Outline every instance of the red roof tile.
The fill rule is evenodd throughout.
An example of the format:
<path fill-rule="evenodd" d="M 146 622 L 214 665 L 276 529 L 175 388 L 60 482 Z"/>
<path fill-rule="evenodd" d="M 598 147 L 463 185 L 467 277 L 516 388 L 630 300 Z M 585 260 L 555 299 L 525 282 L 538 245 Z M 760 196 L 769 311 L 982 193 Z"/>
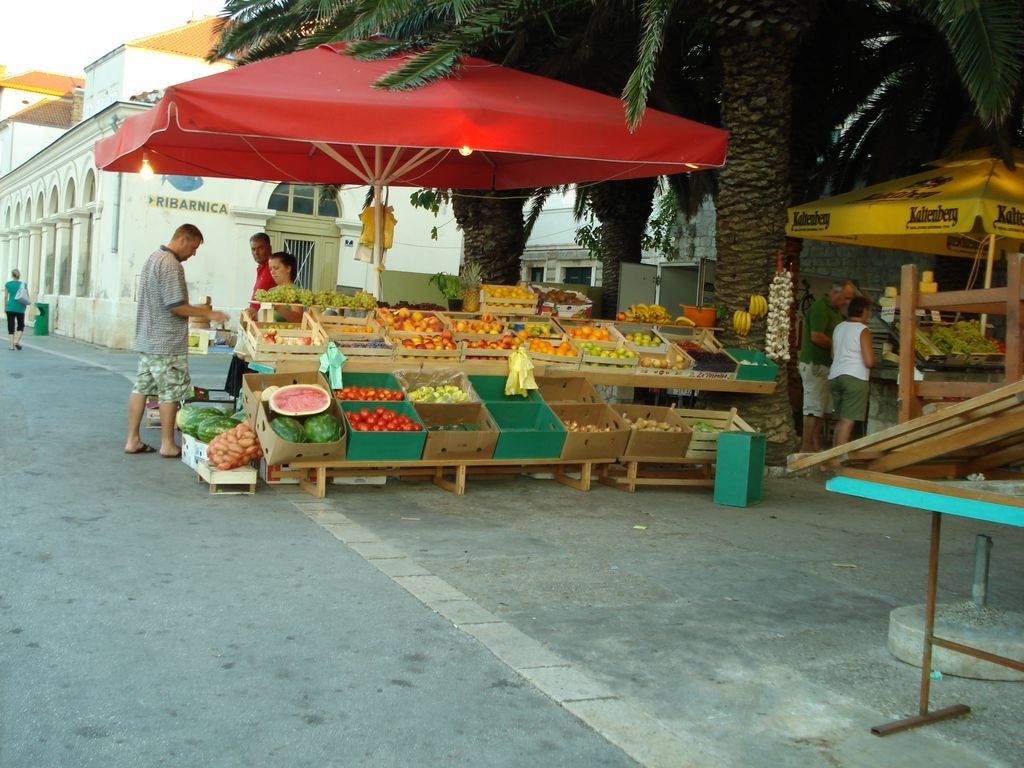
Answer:
<path fill-rule="evenodd" d="M 75 123 L 74 112 L 74 97 L 69 94 L 57 99 L 46 99 L 31 105 L 7 118 L 9 120 L 36 125 L 63 128 L 71 128 Z"/>
<path fill-rule="evenodd" d="M 9 88 L 57 96 L 61 96 L 70 92 L 75 88 L 82 88 L 85 84 L 85 79 L 68 75 L 37 70 L 33 70 L 13 76 L 0 79 L 0 88 Z"/>
<path fill-rule="evenodd" d="M 219 39 L 219 26 L 222 20 L 216 16 L 209 16 L 204 18 L 188 22 L 183 26 L 134 40 L 124 44 L 128 46 L 166 52 L 199 58 L 205 58 Z"/>

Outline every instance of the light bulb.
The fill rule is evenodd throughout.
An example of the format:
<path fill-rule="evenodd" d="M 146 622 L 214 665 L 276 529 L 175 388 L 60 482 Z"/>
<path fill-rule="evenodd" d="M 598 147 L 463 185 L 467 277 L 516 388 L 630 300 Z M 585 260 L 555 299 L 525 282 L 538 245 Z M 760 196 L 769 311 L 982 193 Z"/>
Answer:
<path fill-rule="evenodd" d="M 147 156 L 144 156 L 141 167 L 139 172 L 140 176 L 144 179 L 150 179 L 154 176 L 154 172 L 149 163 Z"/>
<path fill-rule="evenodd" d="M 473 151 L 473 149 L 467 145 L 464 145 L 458 149 L 459 153 L 463 156 L 467 157 L 471 155 Z"/>

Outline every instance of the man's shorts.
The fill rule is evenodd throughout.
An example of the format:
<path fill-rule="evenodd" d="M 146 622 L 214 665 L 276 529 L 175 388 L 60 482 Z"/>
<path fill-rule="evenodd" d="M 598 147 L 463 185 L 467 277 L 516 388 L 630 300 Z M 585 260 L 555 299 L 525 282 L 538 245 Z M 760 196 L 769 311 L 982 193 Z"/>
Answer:
<path fill-rule="evenodd" d="M 862 421 L 866 418 L 869 388 L 869 382 L 850 375 L 841 375 L 829 381 L 829 386 L 835 413 L 842 419 L 846 419 L 854 421 Z"/>
<path fill-rule="evenodd" d="M 828 380 L 829 366 L 816 363 L 799 362 L 798 367 L 803 386 L 803 415 L 822 418 L 828 409 L 829 384 Z"/>
<path fill-rule="evenodd" d="M 137 375 L 133 389 L 133 393 L 149 396 L 156 395 L 161 403 L 182 401 L 190 397 L 192 392 L 187 354 L 164 355 L 141 353 L 137 370 Z"/>

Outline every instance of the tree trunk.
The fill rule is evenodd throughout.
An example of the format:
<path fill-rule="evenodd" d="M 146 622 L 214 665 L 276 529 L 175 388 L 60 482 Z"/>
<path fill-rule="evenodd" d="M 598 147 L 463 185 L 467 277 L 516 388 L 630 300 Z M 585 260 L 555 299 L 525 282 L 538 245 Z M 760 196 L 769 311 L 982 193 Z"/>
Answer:
<path fill-rule="evenodd" d="M 483 192 L 475 190 L 455 190 L 453 197 L 453 210 L 456 220 L 464 235 L 464 253 L 466 263 L 480 263 L 483 281 L 497 284 L 514 285 L 521 280 L 521 258 L 525 244 L 523 208 L 529 190 L 507 190 L 499 192 Z"/>
<path fill-rule="evenodd" d="M 789 193 L 788 186 L 792 56 L 795 43 L 791 36 L 764 34 L 724 35 L 719 44 L 723 68 L 723 124 L 730 132 L 729 158 L 721 173 L 717 204 L 715 299 L 728 305 L 730 318 L 735 309 L 746 309 L 751 293 L 766 295 L 775 267 L 777 250 L 783 247 Z M 773 395 L 718 395 L 707 398 L 717 407 L 727 404 L 736 405 L 743 417 L 768 437 L 768 462 L 779 463 L 796 447 L 796 436 L 788 396 L 788 373 L 783 365 Z M 728 330 L 722 335 L 726 346 L 763 349 L 765 324 L 757 321 L 748 337 L 740 338 Z"/>
<path fill-rule="evenodd" d="M 594 185 L 590 190 L 591 206 L 601 225 L 602 287 L 601 317 L 614 318 L 618 303 L 620 263 L 640 263 L 642 254 L 642 237 L 653 208 L 653 197 L 656 184 L 656 178 L 604 182 Z"/>

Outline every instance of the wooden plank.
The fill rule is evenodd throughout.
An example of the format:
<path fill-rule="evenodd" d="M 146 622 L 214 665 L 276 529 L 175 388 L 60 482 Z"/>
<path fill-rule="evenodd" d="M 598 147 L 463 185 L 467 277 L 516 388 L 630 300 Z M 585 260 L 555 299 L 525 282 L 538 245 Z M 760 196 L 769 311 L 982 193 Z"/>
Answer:
<path fill-rule="evenodd" d="M 916 392 L 918 398 L 973 398 L 994 391 L 1004 385 L 1000 382 L 931 381 L 925 380 L 916 382 Z"/>
<path fill-rule="evenodd" d="M 1022 372 L 1021 337 L 1021 305 L 1020 292 L 1022 273 L 1021 254 L 1007 257 L 1007 286 L 1018 286 L 1018 291 L 1008 291 L 1006 309 L 1005 347 L 1008 353 L 1004 365 L 1004 380 L 1009 382 L 1020 380 Z"/>
<path fill-rule="evenodd" d="M 1022 527 L 1024 523 L 1024 498 L 971 489 L 948 487 L 936 482 L 861 470 L 843 469 L 825 485 L 828 490 L 864 497 L 915 508 Z"/>
<path fill-rule="evenodd" d="M 919 415 L 919 402 L 915 393 L 914 369 L 915 355 L 913 342 L 916 332 L 916 306 L 918 286 L 917 269 L 914 264 L 904 264 L 901 269 L 900 306 L 899 329 L 900 347 L 898 383 L 898 422 L 903 423 L 908 422 Z"/>
<path fill-rule="evenodd" d="M 992 287 L 979 289 L 954 291 L 946 291 L 930 294 L 921 294 L 917 296 L 916 307 L 924 309 L 937 309 L 949 311 L 958 311 L 974 313 L 999 314 L 1005 313 L 1007 304 L 1008 292 L 1007 287 Z M 911 265 L 904 265 L 904 269 Z"/>
<path fill-rule="evenodd" d="M 960 428 L 944 432 L 941 436 L 932 437 L 927 440 L 920 440 L 903 450 L 892 452 L 887 456 L 870 463 L 868 469 L 882 472 L 919 463 L 926 460 L 939 457 L 967 443 L 992 439 L 1009 431 L 1024 428 L 1024 411 L 1018 411 L 1011 414 L 1003 414 L 978 421 Z"/>
<path fill-rule="evenodd" d="M 790 455 L 787 465 L 791 472 L 819 465 L 845 455 L 854 456 L 859 449 L 873 449 L 882 444 L 895 445 L 895 439 L 926 428 L 931 431 L 921 434 L 932 434 L 951 425 L 957 426 L 965 416 L 994 405 L 996 410 L 1013 407 L 1024 401 L 1024 381 L 1019 381 L 991 392 L 894 426 L 843 445 L 813 454 Z M 990 409 L 986 413 L 995 412 Z"/>
<path fill-rule="evenodd" d="M 1004 466 L 1016 462 L 1024 461 L 1024 441 L 1015 445 L 1005 447 L 1000 450 L 991 451 L 966 464 L 964 468 L 964 475 L 987 471 L 993 468 Z"/>

